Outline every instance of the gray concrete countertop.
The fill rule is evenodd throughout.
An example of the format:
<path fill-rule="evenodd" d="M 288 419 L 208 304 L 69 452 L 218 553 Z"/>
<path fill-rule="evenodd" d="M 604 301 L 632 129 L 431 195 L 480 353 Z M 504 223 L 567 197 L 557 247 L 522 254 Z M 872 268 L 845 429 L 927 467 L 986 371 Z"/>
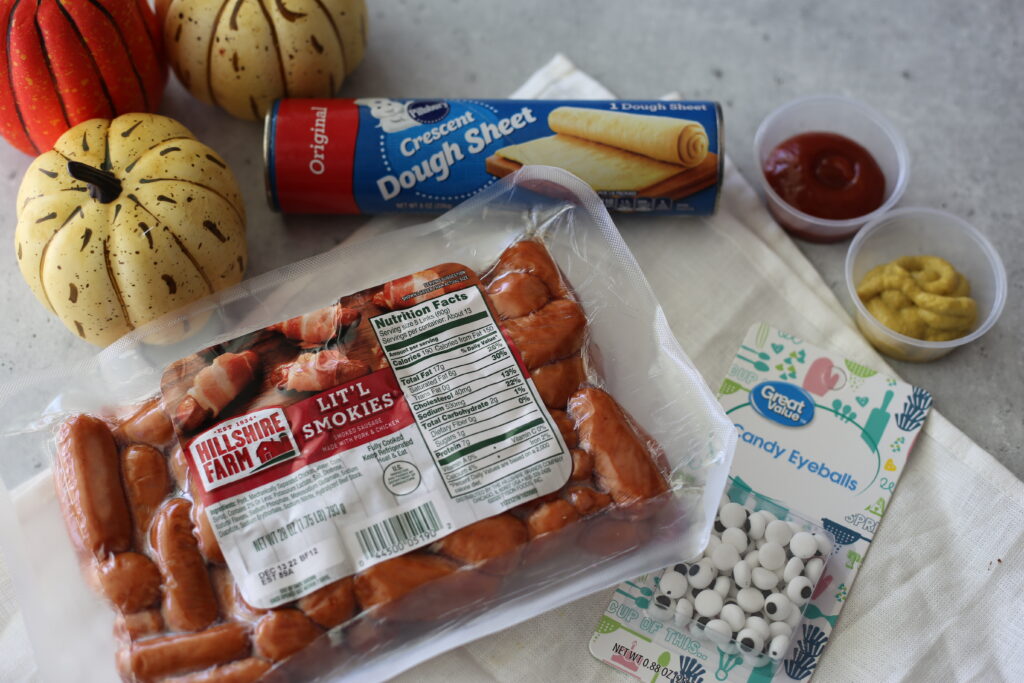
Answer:
<path fill-rule="evenodd" d="M 1009 300 L 1001 321 L 980 341 L 930 365 L 894 364 L 903 377 L 932 391 L 938 409 L 1016 474 L 1024 477 L 1024 359 L 1018 339 L 1024 326 L 1024 239 L 1020 176 L 1024 168 L 1024 50 L 1021 45 L 1024 5 L 1014 0 L 985 0 L 972 4 L 918 0 L 854 3 L 835 0 L 765 3 L 754 0 L 694 3 L 664 0 L 623 3 L 619 0 L 519 0 L 511 2 L 368 0 L 371 10 L 370 47 L 365 61 L 342 91 L 347 96 L 398 96 L 503 97 L 559 50 L 622 97 L 650 99 L 675 89 L 687 97 L 716 99 L 724 103 L 727 151 L 748 179 L 756 177 L 751 141 L 760 119 L 780 104 L 804 94 L 837 93 L 863 100 L 886 113 L 904 134 L 913 158 L 912 177 L 902 205 L 940 207 L 970 220 L 995 243 L 1005 262 L 1010 281 Z M 188 96 L 172 78 L 161 112 L 180 119 L 228 160 L 243 186 L 249 214 L 252 275 L 325 250 L 367 221 L 366 217 L 284 218 L 269 212 L 264 201 L 260 148 L 261 125 L 238 122 Z M 0 343 L 0 382 L 65 359 L 85 358 L 95 350 L 70 334 L 37 303 L 18 273 L 13 249 L 14 197 L 29 159 L 0 142 L 0 206 L 7 207 L 0 222 L 0 308 L 5 313 Z M 846 297 L 842 267 L 847 245 L 799 245 L 841 298 Z"/>

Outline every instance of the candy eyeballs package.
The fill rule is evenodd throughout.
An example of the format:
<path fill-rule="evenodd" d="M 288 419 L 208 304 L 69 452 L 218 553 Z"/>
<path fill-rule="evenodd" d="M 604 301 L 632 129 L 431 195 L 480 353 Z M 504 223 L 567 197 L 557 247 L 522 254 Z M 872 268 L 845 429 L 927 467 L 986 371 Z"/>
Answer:
<path fill-rule="evenodd" d="M 252 280 L 133 333 L 84 365 L 21 381 L 0 393 L 4 450 L 33 457 L 44 471 L 29 477 L 7 464 L 0 528 L 42 672 L 47 680 L 201 681 L 374 680 L 390 677 L 434 655 L 674 560 L 680 549 L 696 554 L 710 533 L 737 438 L 724 413 L 669 331 L 659 306 L 596 194 L 563 170 L 532 167 L 516 173 L 434 222 L 356 243 Z M 190 328 L 193 336 L 167 345 L 164 328 Z"/>
<path fill-rule="evenodd" d="M 678 563 L 618 585 L 590 643 L 591 653 L 612 667 L 646 681 L 799 681 L 813 675 L 931 405 L 929 392 L 880 374 L 857 362 L 830 354 L 799 338 L 762 323 L 750 328 L 720 389 L 719 398 L 739 439 L 729 480 L 707 547 L 697 556 L 680 555 Z"/>

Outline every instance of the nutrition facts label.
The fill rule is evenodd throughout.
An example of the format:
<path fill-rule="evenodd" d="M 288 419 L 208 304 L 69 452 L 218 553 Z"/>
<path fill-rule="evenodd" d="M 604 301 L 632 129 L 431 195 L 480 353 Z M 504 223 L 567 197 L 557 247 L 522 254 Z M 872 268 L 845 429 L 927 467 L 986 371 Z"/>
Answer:
<path fill-rule="evenodd" d="M 474 286 L 398 311 L 376 316 L 371 322 L 412 411 L 417 424 L 451 497 L 455 498 L 487 490 L 488 497 L 500 500 L 548 486 L 541 479 L 561 477 L 552 470 L 552 460 L 568 456 L 555 424 L 541 402 L 532 381 L 528 380 L 486 305 L 481 290 Z M 552 490 L 565 481 L 556 481 Z"/>

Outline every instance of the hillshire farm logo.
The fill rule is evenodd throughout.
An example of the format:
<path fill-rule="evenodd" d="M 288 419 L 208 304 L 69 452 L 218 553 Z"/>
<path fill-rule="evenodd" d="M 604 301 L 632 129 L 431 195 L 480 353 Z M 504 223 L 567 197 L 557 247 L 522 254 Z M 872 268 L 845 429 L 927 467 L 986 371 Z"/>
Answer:
<path fill-rule="evenodd" d="M 755 411 L 763 417 L 784 426 L 795 427 L 804 426 L 812 421 L 815 409 L 812 397 L 800 387 L 786 382 L 768 381 L 755 386 L 750 392 L 750 402 Z"/>
<path fill-rule="evenodd" d="M 299 451 L 283 411 L 279 408 L 269 408 L 250 413 L 224 422 L 194 439 L 190 445 L 193 460 L 202 477 L 205 490 L 210 491 L 297 456 Z"/>

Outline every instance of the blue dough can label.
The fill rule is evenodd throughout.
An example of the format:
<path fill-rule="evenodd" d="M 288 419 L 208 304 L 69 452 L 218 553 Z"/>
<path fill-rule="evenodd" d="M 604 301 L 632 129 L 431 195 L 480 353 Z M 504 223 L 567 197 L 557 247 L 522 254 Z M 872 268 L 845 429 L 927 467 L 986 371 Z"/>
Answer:
<path fill-rule="evenodd" d="M 288 213 L 444 212 L 526 164 L 550 165 L 568 170 L 589 184 L 602 198 L 608 210 L 705 215 L 715 210 L 722 174 L 721 108 L 712 101 L 574 101 L 401 99 L 369 98 L 361 99 L 288 99 L 277 102 L 267 117 L 264 144 L 268 198 L 274 209 Z"/>

